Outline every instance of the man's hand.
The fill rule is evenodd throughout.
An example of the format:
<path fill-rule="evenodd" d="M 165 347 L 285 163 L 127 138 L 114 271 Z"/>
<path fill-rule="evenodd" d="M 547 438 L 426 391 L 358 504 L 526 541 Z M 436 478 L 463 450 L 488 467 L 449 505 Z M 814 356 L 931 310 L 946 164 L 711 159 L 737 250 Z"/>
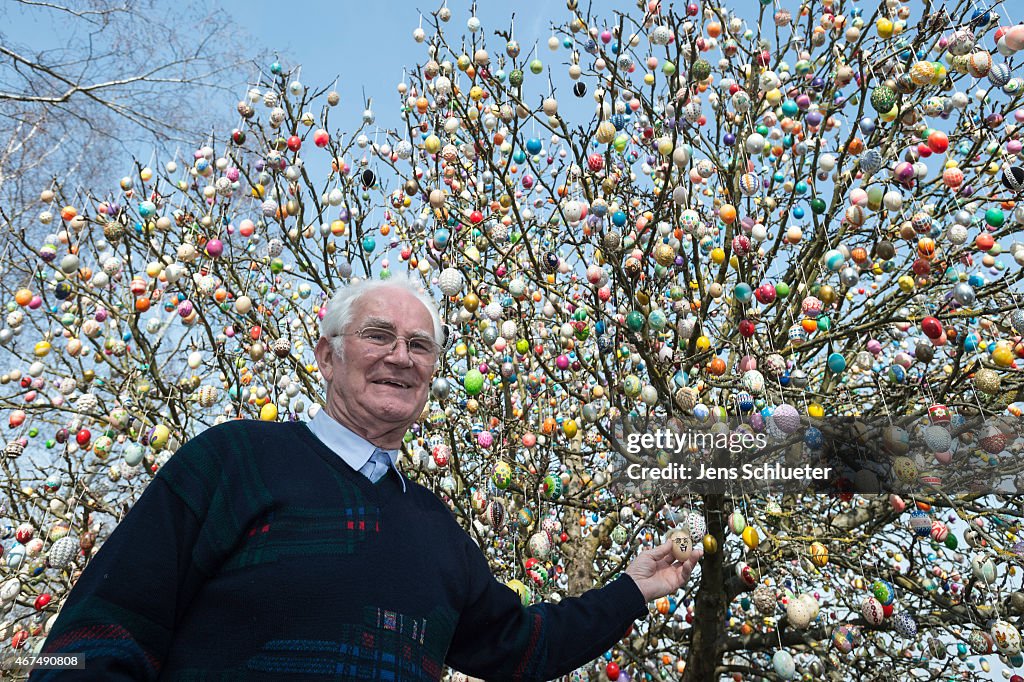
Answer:
<path fill-rule="evenodd" d="M 685 562 L 676 562 L 671 552 L 672 542 L 666 542 L 657 547 L 641 552 L 624 572 L 634 580 L 647 602 L 672 593 L 687 583 L 694 567 L 703 555 L 703 550 L 698 548 L 691 551 L 690 556 Z"/>

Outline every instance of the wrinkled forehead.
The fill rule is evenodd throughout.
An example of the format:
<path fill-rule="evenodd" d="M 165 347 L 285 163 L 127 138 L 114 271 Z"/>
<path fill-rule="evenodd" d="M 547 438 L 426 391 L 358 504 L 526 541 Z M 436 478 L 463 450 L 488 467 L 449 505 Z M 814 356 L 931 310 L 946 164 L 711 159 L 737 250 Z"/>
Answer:
<path fill-rule="evenodd" d="M 358 299 L 353 306 L 352 323 L 354 330 L 368 326 L 378 326 L 408 335 L 422 334 L 432 338 L 434 334 L 433 318 L 424 303 L 410 293 L 400 289 L 394 290 L 385 289 Z"/>

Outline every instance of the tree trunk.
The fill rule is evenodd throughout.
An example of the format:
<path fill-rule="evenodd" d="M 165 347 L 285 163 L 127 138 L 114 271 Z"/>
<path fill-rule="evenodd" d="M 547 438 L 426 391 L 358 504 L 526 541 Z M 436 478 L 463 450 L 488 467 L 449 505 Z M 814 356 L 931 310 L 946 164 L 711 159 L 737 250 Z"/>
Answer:
<path fill-rule="evenodd" d="M 713 554 L 705 554 L 701 564 L 701 580 L 695 602 L 692 635 L 682 682 L 712 682 L 717 679 L 715 673 L 722 656 L 721 646 L 726 618 L 727 601 L 723 570 L 724 556 L 724 497 L 720 495 L 706 495 L 705 504 L 708 532 L 718 540 L 719 549 Z"/>

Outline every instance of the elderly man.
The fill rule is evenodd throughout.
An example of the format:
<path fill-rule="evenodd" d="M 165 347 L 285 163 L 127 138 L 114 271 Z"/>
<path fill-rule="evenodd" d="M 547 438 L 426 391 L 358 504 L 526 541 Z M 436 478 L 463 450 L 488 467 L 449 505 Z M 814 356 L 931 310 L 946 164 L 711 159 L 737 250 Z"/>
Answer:
<path fill-rule="evenodd" d="M 81 575 L 47 638 L 44 653 L 83 653 L 85 671 L 38 671 L 32 679 L 75 678 L 103 680 L 178 679 L 255 680 L 259 679 L 438 680 L 446 666 L 487 679 L 543 680 L 566 673 L 603 653 L 626 633 L 633 620 L 647 616 L 647 602 L 683 586 L 700 552 L 683 563 L 674 563 L 668 543 L 639 555 L 623 575 L 606 586 L 558 603 L 522 607 L 518 594 L 493 578 L 483 553 L 440 500 L 427 489 L 406 480 L 394 465 L 405 434 L 421 413 L 441 347 L 442 325 L 431 301 L 406 280 L 361 282 L 339 290 L 328 304 L 315 354 L 327 386 L 326 404 L 309 424 L 232 421 L 202 432 L 180 449 L 165 465 Z"/>

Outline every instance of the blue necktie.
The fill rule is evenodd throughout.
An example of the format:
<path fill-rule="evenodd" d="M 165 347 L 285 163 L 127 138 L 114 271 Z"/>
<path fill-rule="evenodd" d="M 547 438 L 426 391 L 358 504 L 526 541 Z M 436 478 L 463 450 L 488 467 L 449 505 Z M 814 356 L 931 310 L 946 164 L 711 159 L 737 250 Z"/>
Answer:
<path fill-rule="evenodd" d="M 390 466 L 390 459 L 387 452 L 379 448 L 375 449 L 368 462 L 361 467 L 359 471 L 374 483 L 377 483 L 387 472 Z"/>

